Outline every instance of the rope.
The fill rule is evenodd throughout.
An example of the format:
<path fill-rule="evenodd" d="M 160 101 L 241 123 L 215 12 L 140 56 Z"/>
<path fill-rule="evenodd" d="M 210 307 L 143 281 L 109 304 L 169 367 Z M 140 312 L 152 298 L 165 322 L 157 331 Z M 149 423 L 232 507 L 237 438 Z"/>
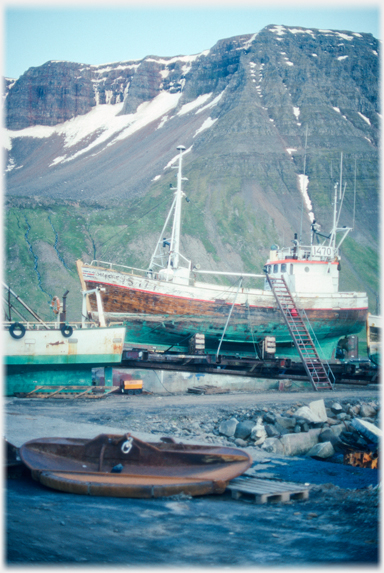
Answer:
<path fill-rule="evenodd" d="M 255 356 L 257 358 L 259 358 L 259 354 L 256 346 L 254 338 L 253 331 L 250 314 L 250 307 L 248 299 L 248 295 L 247 297 L 246 304 L 248 312 L 248 320 L 251 332 L 253 345 L 254 346 Z"/>

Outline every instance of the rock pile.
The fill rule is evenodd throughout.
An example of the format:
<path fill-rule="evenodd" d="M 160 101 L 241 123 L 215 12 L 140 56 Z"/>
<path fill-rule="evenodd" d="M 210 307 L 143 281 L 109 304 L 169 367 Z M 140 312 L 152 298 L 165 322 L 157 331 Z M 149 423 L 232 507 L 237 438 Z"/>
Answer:
<path fill-rule="evenodd" d="M 227 440 L 240 447 L 258 446 L 267 452 L 282 454 L 290 456 L 299 455 L 307 455 L 323 458 L 331 457 L 337 452 L 345 451 L 346 447 L 366 449 L 370 443 L 375 442 L 375 434 L 378 442 L 380 433 L 378 426 L 379 407 L 376 402 L 352 404 L 348 403 L 343 405 L 337 402 L 329 402 L 329 408 L 325 406 L 324 400 L 316 400 L 307 405 L 297 404 L 286 411 L 280 413 L 265 407 L 260 411 L 250 411 L 239 419 L 234 416 L 220 421 L 217 426 L 217 432 L 219 436 L 225 436 Z M 366 423 L 362 425 L 354 423 L 356 419 Z M 361 434 L 363 428 L 367 428 L 365 435 Z"/>
<path fill-rule="evenodd" d="M 290 456 L 309 454 L 318 457 L 330 457 L 335 453 L 345 452 L 348 444 L 353 448 L 366 449 L 367 444 L 378 443 L 381 434 L 379 418 L 380 410 L 378 401 L 364 402 L 358 399 L 351 399 L 339 402 L 331 399 L 294 404 L 290 406 L 275 403 L 268 406 L 256 406 L 235 408 L 190 409 L 187 413 L 173 410 L 136 415 L 129 415 L 129 422 L 126 416 L 122 419 L 114 417 L 112 410 L 109 417 L 102 417 L 105 423 L 123 423 L 133 434 L 137 431 L 151 432 L 157 436 L 171 436 L 177 441 L 187 440 L 227 446 L 233 445 L 243 448 L 258 448 L 262 451 Z"/>

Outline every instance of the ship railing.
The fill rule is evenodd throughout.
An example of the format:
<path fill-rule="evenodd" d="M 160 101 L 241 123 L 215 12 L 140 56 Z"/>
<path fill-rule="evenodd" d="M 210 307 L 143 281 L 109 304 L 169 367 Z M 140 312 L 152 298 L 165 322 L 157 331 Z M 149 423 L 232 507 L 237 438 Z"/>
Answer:
<path fill-rule="evenodd" d="M 332 261 L 337 253 L 335 249 L 331 248 L 326 249 L 324 246 L 323 253 L 318 254 L 314 254 L 312 247 L 308 245 L 299 245 L 296 247 L 286 247 L 276 250 L 278 259 L 285 259 L 294 257 L 302 260 L 311 259 L 309 260 L 328 261 Z"/>
<path fill-rule="evenodd" d="M 240 272 L 227 272 L 208 270 L 203 270 L 193 269 L 193 272 L 196 273 L 205 275 L 222 276 L 234 277 L 243 278 L 264 278 L 265 280 L 265 274 L 242 273 Z"/>
<path fill-rule="evenodd" d="M 84 266 L 95 266 L 104 268 L 112 270 L 119 270 L 124 269 L 121 271 L 130 274 L 137 274 L 140 276 L 146 277 L 148 273 L 148 270 L 137 268 L 119 264 L 104 261 L 94 260 L 89 265 L 85 264 Z M 154 275 L 155 273 L 151 273 Z"/>
<path fill-rule="evenodd" d="M 56 321 L 52 322 L 47 321 L 43 324 L 39 322 L 16 320 L 11 321 L 3 321 L 3 329 L 9 329 L 11 325 L 16 322 L 23 325 L 27 331 L 46 330 L 55 330 L 60 330 L 60 323 Z M 71 326 L 74 330 L 78 329 L 87 328 L 98 328 L 98 323 L 91 321 L 86 321 L 83 327 L 82 322 L 73 321 L 69 321 L 64 324 Z M 114 323 L 114 326 L 124 323 L 120 323 Z"/>
<path fill-rule="evenodd" d="M 96 266 L 118 271 L 121 270 L 126 273 L 129 274 L 142 276 L 147 278 L 158 279 L 158 272 L 141 269 L 124 265 L 104 261 L 94 260 L 88 265 L 83 266 Z M 193 285 L 195 280 L 193 275 L 200 274 L 203 280 L 204 275 L 207 275 L 219 277 L 236 277 L 240 280 L 241 278 L 260 279 L 265 279 L 265 274 L 259 274 L 236 272 L 226 272 L 211 270 L 202 270 L 192 267 L 191 271 L 190 285 Z M 188 259 L 184 259 L 189 263 Z"/>

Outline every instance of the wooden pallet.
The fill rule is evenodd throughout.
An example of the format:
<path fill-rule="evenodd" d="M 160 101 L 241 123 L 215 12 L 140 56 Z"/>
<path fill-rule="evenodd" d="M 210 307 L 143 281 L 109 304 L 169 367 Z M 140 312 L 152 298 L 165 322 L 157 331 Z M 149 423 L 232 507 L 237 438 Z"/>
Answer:
<path fill-rule="evenodd" d="M 66 386 L 48 385 L 36 386 L 35 389 L 27 393 L 17 393 L 16 396 L 22 398 L 57 398 L 74 399 L 80 397 L 97 399 L 99 398 L 103 398 L 112 393 L 119 391 L 119 387 L 115 386 L 112 387 L 108 386 L 74 386 L 70 385 Z"/>
<path fill-rule="evenodd" d="M 255 478 L 247 478 L 239 477 L 230 481 L 227 487 L 231 492 L 232 498 L 237 499 L 241 497 L 251 497 L 255 503 L 260 504 L 271 502 L 284 502 L 293 499 L 299 500 L 308 499 L 309 493 L 308 488 L 294 483 Z"/>
<path fill-rule="evenodd" d="M 229 393 L 229 390 L 225 390 L 211 385 L 202 385 L 204 386 L 200 386 L 188 388 L 187 392 L 189 393 L 200 394 L 220 394 Z"/>

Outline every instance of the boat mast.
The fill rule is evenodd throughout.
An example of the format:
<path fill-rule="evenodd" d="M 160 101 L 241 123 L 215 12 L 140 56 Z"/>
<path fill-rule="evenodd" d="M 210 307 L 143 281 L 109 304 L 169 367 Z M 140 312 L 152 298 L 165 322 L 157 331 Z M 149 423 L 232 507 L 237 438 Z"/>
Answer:
<path fill-rule="evenodd" d="M 177 177 L 177 186 L 175 196 L 175 211 L 171 237 L 170 254 L 168 261 L 168 268 L 178 269 L 179 264 L 180 242 L 181 216 L 181 206 L 182 198 L 184 194 L 182 190 L 182 181 L 187 179 L 182 177 L 182 159 L 183 151 L 185 151 L 185 147 L 181 145 L 176 148 L 180 151 Z"/>
<path fill-rule="evenodd" d="M 330 237 L 329 246 L 335 248 L 336 244 L 336 237 L 337 215 L 337 199 L 338 183 L 335 183 L 334 188 L 334 194 L 333 215 L 333 224 Z"/>
<path fill-rule="evenodd" d="M 150 274 L 155 271 L 155 267 L 166 268 L 175 270 L 179 267 L 180 251 L 181 208 L 182 199 L 184 195 L 182 188 L 182 181 L 188 180 L 182 177 L 182 157 L 185 147 L 181 145 L 176 148 L 180 151 L 178 158 L 179 160 L 178 166 L 171 167 L 178 170 L 177 177 L 177 188 L 171 186 L 171 190 L 176 192 L 173 201 L 155 249 L 152 256 L 148 270 Z M 165 237 L 165 233 L 171 218 L 174 213 L 171 235 L 169 238 Z M 167 245 L 169 246 L 169 251 L 167 264 L 164 260 L 165 254 L 162 249 Z"/>
<path fill-rule="evenodd" d="M 341 152 L 340 169 L 340 185 L 339 194 L 340 204 L 339 213 L 337 213 L 338 205 L 338 183 L 335 184 L 334 189 L 333 221 L 333 225 L 330 236 L 329 242 L 329 246 L 331 247 L 337 252 L 345 238 L 352 229 L 351 227 L 338 227 L 343 203 L 346 190 L 346 182 L 344 185 L 344 190 L 341 188 L 342 184 L 343 157 L 343 155 Z M 344 233 L 338 244 L 336 244 L 337 232 Z"/>

